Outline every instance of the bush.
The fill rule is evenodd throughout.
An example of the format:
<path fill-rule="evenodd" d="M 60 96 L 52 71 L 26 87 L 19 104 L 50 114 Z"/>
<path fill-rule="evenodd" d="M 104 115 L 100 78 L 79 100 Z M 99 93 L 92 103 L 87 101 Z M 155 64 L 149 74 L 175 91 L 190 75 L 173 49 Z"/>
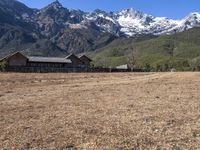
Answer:
<path fill-rule="evenodd" d="M 151 68 L 150 64 L 146 63 L 144 67 L 145 69 L 145 71 L 150 72 L 152 70 L 152 66 Z"/>
<path fill-rule="evenodd" d="M 5 71 L 7 66 L 7 61 L 4 60 L 0 62 L 0 71 Z"/>

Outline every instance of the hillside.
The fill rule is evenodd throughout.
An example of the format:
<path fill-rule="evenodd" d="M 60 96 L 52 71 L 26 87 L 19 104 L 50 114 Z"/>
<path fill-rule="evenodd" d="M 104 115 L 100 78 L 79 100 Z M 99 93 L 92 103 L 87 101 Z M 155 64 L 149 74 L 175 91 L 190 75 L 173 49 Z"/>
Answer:
<path fill-rule="evenodd" d="M 158 71 L 167 70 L 171 68 L 175 68 L 178 70 L 186 70 L 197 69 L 198 65 L 200 65 L 200 28 L 194 28 L 180 33 L 147 39 L 145 40 L 129 38 L 130 39 L 118 39 L 114 41 L 107 46 L 103 48 L 98 50 L 97 53 L 90 53 L 90 56 L 94 58 L 94 63 L 96 66 L 100 65 L 109 66 L 113 67 L 119 65 L 133 62 L 133 57 L 136 62 L 135 66 L 149 69 Z"/>
<path fill-rule="evenodd" d="M 86 12 L 79 10 L 73 10 L 66 8 L 57 0 L 43 8 L 37 9 L 30 8 L 19 1 L 15 0 L 0 0 L 0 58 L 15 51 L 22 51 L 29 55 L 52 56 L 65 56 L 69 53 L 81 53 L 92 52 L 102 48 L 109 47 L 109 44 L 119 45 L 121 41 L 130 42 L 132 41 L 130 39 L 152 36 L 158 36 L 177 33 L 187 30 L 191 28 L 200 26 L 200 12 L 191 13 L 187 16 L 179 20 L 174 20 L 169 18 L 153 16 L 149 14 L 131 8 L 122 10 L 117 12 L 106 12 L 98 9 L 91 12 Z M 112 60 L 114 66 L 118 62 L 123 62 L 124 58 L 119 57 L 117 61 Z M 114 53 L 118 54 L 118 50 Z M 124 51 L 119 53 L 125 53 Z"/>
<path fill-rule="evenodd" d="M 81 53 L 87 51 L 94 51 L 95 49 L 103 47 L 116 38 L 116 35 L 108 32 L 104 32 L 92 21 L 81 24 L 81 22 L 85 19 L 82 17 L 86 15 L 86 13 L 79 10 L 69 10 L 65 8 L 57 1 L 56 1 L 41 9 L 33 9 L 26 6 L 20 2 L 15 0 L 0 0 L 0 58 L 4 56 L 17 51 L 21 51 L 29 55 L 50 56 L 65 56 L 70 53 Z"/>

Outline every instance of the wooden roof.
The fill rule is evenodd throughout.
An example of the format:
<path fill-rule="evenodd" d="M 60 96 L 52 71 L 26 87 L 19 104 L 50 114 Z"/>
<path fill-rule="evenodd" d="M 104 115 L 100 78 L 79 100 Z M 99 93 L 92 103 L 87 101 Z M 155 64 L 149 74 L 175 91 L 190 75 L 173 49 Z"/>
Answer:
<path fill-rule="evenodd" d="M 8 55 L 1 59 L 0 61 L 7 59 L 17 54 L 19 54 L 23 56 L 28 59 L 29 62 L 42 62 L 57 63 L 72 63 L 72 62 L 71 60 L 66 58 L 52 57 L 38 57 L 30 56 L 30 57 L 25 55 L 20 52 L 15 52 L 15 53 Z"/>
<path fill-rule="evenodd" d="M 85 58 L 89 60 L 90 61 L 92 61 L 90 58 L 85 55 L 81 55 L 77 58 L 81 58 L 79 59 L 84 58 Z"/>
<path fill-rule="evenodd" d="M 0 59 L 0 61 L 2 61 L 17 54 L 19 54 L 28 59 L 27 56 L 26 56 L 20 52 L 18 50 L 17 52 L 10 54 Z"/>
<path fill-rule="evenodd" d="M 69 59 L 64 58 L 52 57 L 28 57 L 29 62 L 42 62 L 57 63 L 71 63 L 73 62 Z"/>
<path fill-rule="evenodd" d="M 77 57 L 75 54 L 71 54 L 64 58 L 54 57 L 38 57 L 30 56 L 30 57 L 25 55 L 18 51 L 19 52 L 16 52 L 12 54 L 6 56 L 1 59 L 0 60 L 1 61 L 17 54 L 19 54 L 23 56 L 29 60 L 31 62 L 42 62 L 57 63 L 72 63 L 72 60 L 69 59 L 72 58 L 72 57 L 81 61 L 82 61 L 82 58 L 85 58 L 89 60 L 89 61 L 93 61 L 85 55 L 81 55 Z"/>
<path fill-rule="evenodd" d="M 76 55 L 72 53 L 73 54 L 70 54 L 64 58 L 70 59 L 69 58 L 73 57 L 77 59 L 79 59 Z"/>

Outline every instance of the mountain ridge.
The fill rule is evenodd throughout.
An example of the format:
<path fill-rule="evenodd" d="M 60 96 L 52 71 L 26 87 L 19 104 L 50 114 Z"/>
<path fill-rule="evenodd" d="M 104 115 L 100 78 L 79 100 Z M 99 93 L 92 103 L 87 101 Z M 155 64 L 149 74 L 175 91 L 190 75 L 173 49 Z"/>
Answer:
<path fill-rule="evenodd" d="M 66 16 L 65 17 L 64 23 L 74 24 L 78 24 L 81 29 L 81 25 L 86 25 L 90 22 L 94 23 L 99 29 L 105 32 L 108 32 L 117 36 L 124 35 L 129 36 L 133 36 L 143 34 L 150 34 L 159 35 L 172 34 L 176 32 L 181 32 L 185 30 L 189 29 L 193 27 L 200 27 L 200 12 L 193 12 L 181 19 L 177 20 L 170 19 L 166 17 L 157 17 L 148 14 L 141 11 L 135 10 L 134 8 L 124 9 L 120 11 L 112 12 L 108 12 L 101 10 L 97 9 L 92 12 L 85 12 L 80 10 L 70 9 L 66 8 L 57 0 L 47 6 L 43 8 L 38 10 L 37 14 L 41 13 L 48 15 L 52 11 L 58 12 L 62 10 L 62 15 Z"/>
<path fill-rule="evenodd" d="M 155 17 L 134 9 L 133 8 L 127 9 L 117 12 L 106 12 L 98 9 L 92 12 L 86 12 L 79 10 L 64 8 L 61 3 L 57 0 L 42 9 L 33 9 L 16 0 L 0 0 L 0 22 L 1 26 L 0 35 L 0 55 L 7 54 L 17 50 L 23 50 L 32 55 L 38 55 L 38 51 L 41 51 L 40 55 L 47 55 L 47 52 L 41 53 L 45 50 L 39 47 L 45 47 L 45 43 L 52 43 L 46 45 L 52 45 L 47 56 L 65 55 L 68 53 L 84 53 L 90 51 L 94 51 L 105 46 L 114 40 L 123 37 L 127 38 L 132 37 L 150 36 L 154 35 L 157 36 L 169 34 L 173 34 L 177 32 L 181 32 L 191 28 L 200 26 L 200 13 L 192 13 L 181 20 L 174 20 L 163 17 Z M 53 53 L 55 52 L 52 48 L 57 48 L 58 53 Z M 28 37 L 33 40 L 23 40 Z M 37 50 L 34 48 L 37 47 Z M 23 33 L 25 34 L 18 34 Z"/>

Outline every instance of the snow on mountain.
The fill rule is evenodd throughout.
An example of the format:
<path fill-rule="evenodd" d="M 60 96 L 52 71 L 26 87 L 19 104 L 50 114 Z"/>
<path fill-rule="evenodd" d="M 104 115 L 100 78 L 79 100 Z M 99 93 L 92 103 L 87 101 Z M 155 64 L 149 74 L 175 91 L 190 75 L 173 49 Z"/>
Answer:
<path fill-rule="evenodd" d="M 117 21 L 121 27 L 121 31 L 130 36 L 133 36 L 134 34 L 141 33 L 145 31 L 149 29 L 147 28 L 150 28 L 150 22 L 152 22 L 153 18 L 152 16 L 146 14 L 135 10 L 131 8 L 132 9 L 123 10 L 120 12 L 115 14 L 117 19 Z"/>
<path fill-rule="evenodd" d="M 32 21 L 33 22 L 37 22 L 37 24 L 45 31 L 41 31 L 44 33 L 52 31 L 56 34 L 60 27 L 65 28 L 77 29 L 86 28 L 89 26 L 99 31 L 112 33 L 118 36 L 122 35 L 129 36 L 133 36 L 146 34 L 161 35 L 168 34 L 172 34 L 176 32 L 181 32 L 188 29 L 195 27 L 200 27 L 200 13 L 196 12 L 190 14 L 184 18 L 180 20 L 175 20 L 164 17 L 156 17 L 136 10 L 132 8 L 123 10 L 118 12 L 106 12 L 98 9 L 90 13 L 79 10 L 71 10 L 64 8 L 60 2 L 57 0 L 46 7 L 42 9 L 38 10 L 33 11 L 31 13 L 23 12 L 21 16 L 17 15 L 18 19 L 20 16 L 24 21 L 28 22 Z M 32 15 L 36 13 L 36 15 Z"/>
<path fill-rule="evenodd" d="M 182 25 L 185 26 L 186 29 L 193 28 L 191 27 L 198 26 L 199 28 L 200 24 L 200 13 L 196 13 L 198 12 L 189 14 L 189 16 L 188 16 L 184 19 L 182 21 Z"/>
<path fill-rule="evenodd" d="M 143 34 L 151 34 L 156 35 L 171 34 L 177 32 L 181 32 L 188 29 L 195 27 L 199 27 L 200 25 L 200 13 L 192 13 L 183 19 L 179 20 L 174 20 L 164 17 L 155 17 L 139 11 L 135 10 L 132 8 L 130 9 L 126 9 L 119 12 L 117 12 L 113 13 L 113 12 L 108 13 L 99 10 L 92 13 L 88 13 L 86 17 L 87 20 L 94 21 L 94 22 L 101 19 L 103 20 L 104 24 L 99 23 L 95 23 L 101 28 L 108 31 L 108 32 L 112 32 L 112 30 L 109 23 L 107 22 L 112 22 L 118 29 L 117 31 L 128 36 L 131 36 Z"/>
<path fill-rule="evenodd" d="M 171 34 L 175 32 L 180 32 L 189 29 L 189 28 L 198 27 L 200 26 L 200 13 L 192 13 L 188 16 L 181 20 L 174 20 L 164 17 L 155 17 L 151 15 L 137 11 L 133 9 L 128 9 L 126 10 L 122 10 L 121 12 L 117 13 L 116 12 L 117 20 L 117 21 L 121 27 L 121 29 L 120 31 L 129 36 L 133 36 L 137 34 L 151 34 L 158 35 L 167 34 Z"/>
<path fill-rule="evenodd" d="M 123 10 L 118 12 L 107 12 L 100 10 L 96 10 L 92 12 L 86 12 L 79 10 L 65 8 L 58 0 L 41 9 L 33 9 L 16 0 L 0 0 L 0 6 L 1 40 L 0 44 L 2 49 L 6 48 L 10 49 L 10 44 L 14 48 L 19 47 L 19 42 L 22 47 L 27 44 L 39 42 L 42 46 L 38 46 L 41 48 L 49 49 L 54 49 L 54 46 L 58 47 L 61 51 L 65 50 L 69 52 L 83 52 L 103 47 L 118 37 L 123 37 L 138 36 L 147 34 L 156 35 L 161 35 L 172 34 L 176 32 L 180 32 L 195 27 L 200 27 L 200 13 L 196 12 L 191 14 L 180 20 L 174 20 L 163 17 L 156 17 L 136 10 L 132 8 Z M 36 49 L 34 45 L 32 49 Z"/>

